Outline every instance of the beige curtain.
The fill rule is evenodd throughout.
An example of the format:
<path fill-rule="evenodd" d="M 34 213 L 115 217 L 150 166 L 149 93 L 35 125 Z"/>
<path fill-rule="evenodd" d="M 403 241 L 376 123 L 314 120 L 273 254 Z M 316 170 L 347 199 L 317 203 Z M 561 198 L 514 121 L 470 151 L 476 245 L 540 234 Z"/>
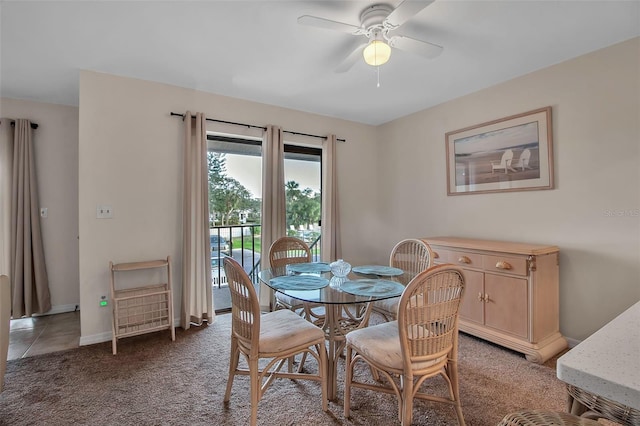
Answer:
<path fill-rule="evenodd" d="M 191 112 L 187 111 L 184 117 L 185 138 L 184 143 L 184 185 L 183 208 L 183 250 L 181 327 L 186 330 L 193 324 L 202 325 L 205 321 L 212 322 L 214 316 L 210 256 L 209 231 L 208 180 L 206 125 L 206 119 L 204 113 L 196 113 L 194 120 Z"/>
<path fill-rule="evenodd" d="M 17 318 L 51 310 L 50 294 L 40 225 L 39 206 L 33 142 L 33 131 L 29 120 L 21 119 L 15 120 L 15 126 L 11 128 L 11 120 L 3 119 L 0 123 L 2 130 L 0 144 L 0 168 L 0 187 L 2 191 L 2 211 L 0 221 L 3 229 L 1 264 L 4 270 L 0 272 L 8 275 L 11 283 L 12 301 L 12 317 Z"/>
<path fill-rule="evenodd" d="M 10 275 L 10 251 L 11 241 L 10 237 L 11 233 L 11 185 L 13 153 L 13 133 L 9 124 L 11 122 L 7 119 L 0 119 L 0 275 Z"/>
<path fill-rule="evenodd" d="M 286 235 L 286 214 L 284 168 L 284 144 L 282 128 L 270 124 L 265 131 L 262 146 L 262 184 L 261 253 L 261 268 L 269 268 L 269 249 L 274 240 Z M 262 310 L 270 310 L 272 305 L 273 291 L 267 286 L 261 283 L 260 294 L 260 305 Z"/>
<path fill-rule="evenodd" d="M 324 261 L 331 262 L 342 257 L 340 233 L 339 208 L 338 197 L 337 171 L 336 162 L 337 140 L 335 135 L 329 135 L 325 141 L 323 141 L 322 152 L 322 225 L 321 255 Z"/>
<path fill-rule="evenodd" d="M 0 392 L 2 392 L 4 383 L 4 378 L 6 370 L 10 334 L 11 300 L 11 295 L 9 277 L 3 274 L 0 274 Z"/>

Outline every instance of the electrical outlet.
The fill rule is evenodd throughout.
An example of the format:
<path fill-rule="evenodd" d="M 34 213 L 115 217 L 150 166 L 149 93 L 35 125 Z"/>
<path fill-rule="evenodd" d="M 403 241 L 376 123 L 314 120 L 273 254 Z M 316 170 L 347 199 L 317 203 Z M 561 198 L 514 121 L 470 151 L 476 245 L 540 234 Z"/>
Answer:
<path fill-rule="evenodd" d="M 113 210 L 111 206 L 109 205 L 98 205 L 97 208 L 97 213 L 96 217 L 99 219 L 109 219 L 113 218 Z"/>
<path fill-rule="evenodd" d="M 40 215 L 42 218 L 46 218 L 48 215 L 48 208 L 43 208 L 45 207 L 41 208 L 40 209 Z"/>

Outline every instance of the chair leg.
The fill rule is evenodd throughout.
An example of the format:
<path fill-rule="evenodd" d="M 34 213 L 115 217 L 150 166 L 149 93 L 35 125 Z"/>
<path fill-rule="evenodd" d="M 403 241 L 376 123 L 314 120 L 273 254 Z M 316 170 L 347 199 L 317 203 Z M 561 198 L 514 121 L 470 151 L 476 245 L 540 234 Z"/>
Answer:
<path fill-rule="evenodd" d="M 318 352 L 320 357 L 320 364 L 318 367 L 318 371 L 321 376 L 321 383 L 322 405 L 323 411 L 328 411 L 328 357 L 326 347 L 324 343 L 316 346 Z"/>
<path fill-rule="evenodd" d="M 456 412 L 458 418 L 458 422 L 460 426 L 464 426 L 466 425 L 462 411 L 461 406 L 459 399 L 458 399 L 455 406 Z"/>
<path fill-rule="evenodd" d="M 307 319 L 307 315 L 304 306 L 300 312 L 298 312 L 295 306 L 286 306 L 283 308 L 288 309 L 297 314 Z M 300 363 L 296 371 L 300 374 L 303 370 L 304 362 L 305 364 L 307 354 L 306 352 L 302 354 Z M 288 361 L 288 372 L 291 373 L 293 372 L 293 366 L 295 362 L 295 356 L 291 356 Z"/>
<path fill-rule="evenodd" d="M 346 349 L 345 366 L 345 371 L 344 394 L 344 417 L 346 418 L 350 417 L 350 400 L 351 386 L 353 371 L 351 363 L 352 355 L 352 348 L 348 345 Z"/>
<path fill-rule="evenodd" d="M 239 360 L 239 350 L 236 339 L 232 336 L 231 343 L 231 351 L 229 363 L 229 372 L 226 389 L 224 400 L 225 403 L 229 402 L 230 398 L 231 390 L 232 386 Z"/>
<path fill-rule="evenodd" d="M 379 382 L 381 381 L 380 378 L 378 371 L 372 366 L 369 366 L 372 376 L 372 377 L 375 381 Z"/>
<path fill-rule="evenodd" d="M 411 425 L 412 421 L 413 403 L 413 390 L 414 382 L 412 377 L 403 377 L 403 385 L 401 395 L 402 400 L 401 403 L 402 407 L 401 414 L 401 426 L 407 426 Z"/>
<path fill-rule="evenodd" d="M 306 360 L 307 356 L 307 352 L 303 353 L 301 358 L 300 363 L 297 370 L 298 373 L 302 373 L 303 371 L 304 364 Z"/>
<path fill-rule="evenodd" d="M 258 358 L 249 360 L 250 392 L 251 409 L 251 413 L 250 426 L 257 426 L 257 412 L 258 404 L 260 397 L 260 390 L 261 384 L 259 379 L 258 362 Z"/>
<path fill-rule="evenodd" d="M 458 371 L 457 366 L 457 362 L 450 360 L 447 367 L 447 371 L 449 375 L 451 390 L 451 396 L 455 403 L 454 405 L 459 425 L 462 426 L 466 425 L 462 411 L 459 390 Z"/>

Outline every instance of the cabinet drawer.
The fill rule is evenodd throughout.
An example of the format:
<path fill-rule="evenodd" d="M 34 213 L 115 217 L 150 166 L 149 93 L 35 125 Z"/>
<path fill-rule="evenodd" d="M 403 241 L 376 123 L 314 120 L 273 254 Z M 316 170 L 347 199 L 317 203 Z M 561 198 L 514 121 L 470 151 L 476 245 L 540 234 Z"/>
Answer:
<path fill-rule="evenodd" d="M 500 256 L 488 255 L 483 255 L 483 266 L 484 270 L 492 272 L 499 272 L 525 276 L 527 275 L 527 259 L 523 257 Z"/>
<path fill-rule="evenodd" d="M 478 268 L 482 268 L 483 263 L 481 254 L 436 248 L 433 252 L 437 252 L 439 257 L 435 260 L 439 263 L 451 263 L 463 267 Z"/>
<path fill-rule="evenodd" d="M 441 248 L 439 247 L 430 247 L 432 248 L 433 256 L 433 261 L 438 264 L 448 263 L 448 258 L 447 260 L 448 252 L 450 251 Z"/>

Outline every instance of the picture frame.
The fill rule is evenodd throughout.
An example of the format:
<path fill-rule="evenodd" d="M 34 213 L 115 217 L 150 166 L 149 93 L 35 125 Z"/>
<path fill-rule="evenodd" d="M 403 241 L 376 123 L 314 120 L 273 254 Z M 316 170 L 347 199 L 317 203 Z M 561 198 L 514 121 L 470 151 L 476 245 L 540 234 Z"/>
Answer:
<path fill-rule="evenodd" d="M 553 189 L 553 146 L 551 113 L 553 109 L 550 106 L 538 109 L 445 133 L 447 170 L 447 195 L 456 195 L 500 192 Z"/>

